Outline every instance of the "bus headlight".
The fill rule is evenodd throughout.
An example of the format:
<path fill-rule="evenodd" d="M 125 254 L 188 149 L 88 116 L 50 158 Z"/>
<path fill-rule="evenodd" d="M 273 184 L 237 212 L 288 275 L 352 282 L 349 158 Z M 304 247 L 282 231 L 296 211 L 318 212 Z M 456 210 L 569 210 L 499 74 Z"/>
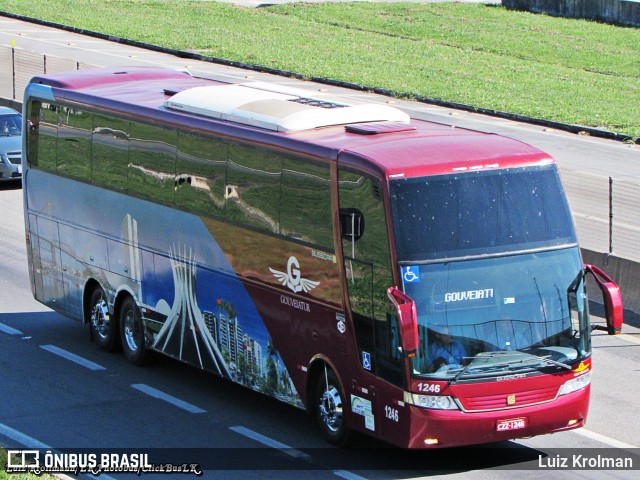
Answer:
<path fill-rule="evenodd" d="M 416 394 L 412 394 L 412 403 L 417 406 L 423 408 L 435 409 L 444 410 L 456 410 L 459 408 L 451 396 L 446 396 L 426 395 Z"/>
<path fill-rule="evenodd" d="M 582 389 L 586 387 L 590 384 L 590 372 L 575 378 L 568 381 L 561 387 L 558 396 L 563 395 L 571 393 Z"/>

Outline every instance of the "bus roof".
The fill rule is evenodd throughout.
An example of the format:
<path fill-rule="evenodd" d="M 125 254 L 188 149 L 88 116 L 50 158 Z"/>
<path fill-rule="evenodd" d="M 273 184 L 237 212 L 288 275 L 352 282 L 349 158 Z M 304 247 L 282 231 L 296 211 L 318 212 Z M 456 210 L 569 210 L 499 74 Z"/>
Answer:
<path fill-rule="evenodd" d="M 522 142 L 497 135 L 409 118 L 404 112 L 389 106 L 363 102 L 349 102 L 321 93 L 257 82 L 236 85 L 191 76 L 186 72 L 150 67 L 104 68 L 51 74 L 34 77 L 30 83 L 51 87 L 49 94 L 53 99 L 92 105 L 165 124 L 187 125 L 196 130 L 211 130 L 223 135 L 236 137 L 316 156 L 338 158 L 343 163 L 378 172 L 388 178 L 408 177 L 552 163 L 553 159 L 547 154 Z M 44 96 L 40 87 L 27 90 L 27 95 Z"/>

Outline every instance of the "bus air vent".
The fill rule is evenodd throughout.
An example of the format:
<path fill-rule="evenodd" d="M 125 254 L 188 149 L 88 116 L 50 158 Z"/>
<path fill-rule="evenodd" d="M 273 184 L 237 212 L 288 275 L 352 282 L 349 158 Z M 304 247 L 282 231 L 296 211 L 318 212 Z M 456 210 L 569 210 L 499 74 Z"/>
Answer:
<path fill-rule="evenodd" d="M 343 108 L 348 106 L 344 104 L 340 104 L 311 98 L 294 98 L 289 101 L 314 107 L 330 109 L 335 108 Z"/>
<path fill-rule="evenodd" d="M 285 87 L 264 82 L 243 83 L 196 87 L 177 92 L 163 104 L 170 109 L 282 132 L 290 132 L 330 126 L 369 122 L 389 122 L 406 125 L 410 122 L 410 116 L 400 110 L 389 106 L 369 103 L 357 103 L 349 104 L 327 94 L 313 93 L 307 90 Z"/>
<path fill-rule="evenodd" d="M 180 92 L 184 90 L 183 88 L 172 88 L 168 87 L 170 88 L 164 88 L 163 90 L 163 94 L 167 96 L 173 96 Z"/>
<path fill-rule="evenodd" d="M 346 132 L 364 135 L 373 135 L 387 133 L 395 133 L 400 132 L 415 131 L 417 128 L 406 123 L 394 122 L 385 122 L 383 123 L 369 123 L 354 125 L 347 125 L 345 128 Z"/>

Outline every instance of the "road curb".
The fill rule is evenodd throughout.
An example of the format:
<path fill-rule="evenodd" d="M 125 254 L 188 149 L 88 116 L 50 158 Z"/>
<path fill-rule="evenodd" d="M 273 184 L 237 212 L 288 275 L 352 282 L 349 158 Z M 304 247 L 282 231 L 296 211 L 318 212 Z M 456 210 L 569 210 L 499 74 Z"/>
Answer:
<path fill-rule="evenodd" d="M 350 82 L 321 77 L 307 77 L 295 72 L 258 65 L 203 55 L 197 53 L 185 51 L 137 41 L 80 28 L 48 21 L 4 11 L 0 11 L 0 15 L 9 18 L 24 21 L 104 40 L 188 59 L 196 60 L 281 76 L 294 79 L 307 80 L 317 83 L 398 98 L 409 99 L 422 103 L 487 115 L 499 118 L 546 127 L 571 133 L 624 142 L 640 143 L 640 138 L 635 140 L 630 136 L 606 130 L 574 124 L 569 124 L 511 113 L 423 96 L 417 96 L 404 92 L 371 86 L 362 85 Z"/>

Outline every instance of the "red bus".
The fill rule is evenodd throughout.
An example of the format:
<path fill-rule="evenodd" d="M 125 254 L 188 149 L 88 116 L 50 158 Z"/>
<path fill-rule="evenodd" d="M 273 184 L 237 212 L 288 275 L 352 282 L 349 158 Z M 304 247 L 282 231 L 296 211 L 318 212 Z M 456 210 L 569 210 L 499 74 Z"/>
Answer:
<path fill-rule="evenodd" d="M 447 447 L 512 439 L 582 427 L 588 415 L 592 340 L 584 275 L 593 273 L 603 293 L 609 334 L 619 333 L 623 319 L 619 287 L 599 269 L 582 263 L 574 226 L 554 160 L 541 150 L 501 136 L 417 120 L 390 106 L 346 101 L 320 93 L 257 82 L 226 84 L 156 67 L 90 70 L 34 77 L 26 89 L 23 184 L 30 277 L 35 298 L 59 312 L 88 324 L 95 342 L 106 351 L 121 348 L 132 363 L 140 364 L 152 349 L 312 412 L 328 441 L 343 445 L 351 431 L 360 431 L 405 448 Z"/>

